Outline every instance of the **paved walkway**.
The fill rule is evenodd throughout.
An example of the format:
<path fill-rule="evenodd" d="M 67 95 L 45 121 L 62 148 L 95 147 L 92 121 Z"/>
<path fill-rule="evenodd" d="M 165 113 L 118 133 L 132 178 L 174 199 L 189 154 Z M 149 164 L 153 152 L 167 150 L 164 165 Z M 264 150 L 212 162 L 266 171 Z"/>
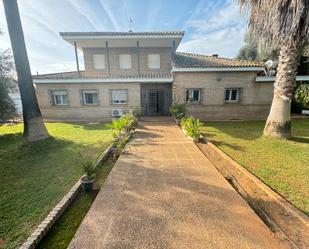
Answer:
<path fill-rule="evenodd" d="M 144 249 L 159 248 L 173 248 L 178 249 L 187 248 L 236 249 L 245 248 L 284 248 L 273 236 L 270 231 L 232 187 L 225 180 L 192 142 L 184 136 L 180 129 L 168 118 L 156 118 L 141 122 L 127 153 L 119 158 L 80 227 L 68 248 L 115 248 L 120 249 L 133 248 Z"/>

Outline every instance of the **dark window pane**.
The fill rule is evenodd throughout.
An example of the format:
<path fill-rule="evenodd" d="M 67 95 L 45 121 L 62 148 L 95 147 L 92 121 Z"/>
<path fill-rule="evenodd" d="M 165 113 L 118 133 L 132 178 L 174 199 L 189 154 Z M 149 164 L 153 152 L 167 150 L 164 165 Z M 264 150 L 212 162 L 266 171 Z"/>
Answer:
<path fill-rule="evenodd" d="M 231 90 L 227 89 L 225 91 L 225 100 L 228 101 L 229 99 L 230 91 Z"/>
<path fill-rule="evenodd" d="M 234 89 L 233 91 L 232 89 L 231 100 L 236 101 L 237 99 L 237 94 L 238 90 Z"/>
<path fill-rule="evenodd" d="M 186 100 L 188 103 L 189 99 L 189 90 L 186 90 Z"/>
<path fill-rule="evenodd" d="M 63 104 L 66 105 L 68 104 L 68 96 L 66 95 L 62 95 Z"/>
<path fill-rule="evenodd" d="M 88 104 L 95 104 L 97 101 L 97 94 L 95 93 L 85 93 L 85 103 Z"/>
<path fill-rule="evenodd" d="M 194 90 L 193 93 L 193 101 L 199 101 L 199 99 L 200 91 L 198 90 Z"/>

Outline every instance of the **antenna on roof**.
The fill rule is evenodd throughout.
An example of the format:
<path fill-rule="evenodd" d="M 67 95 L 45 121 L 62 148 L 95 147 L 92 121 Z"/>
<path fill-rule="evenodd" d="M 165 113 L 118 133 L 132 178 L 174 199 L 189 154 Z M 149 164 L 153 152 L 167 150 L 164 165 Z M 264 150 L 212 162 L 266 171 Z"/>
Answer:
<path fill-rule="evenodd" d="M 129 31 L 129 32 L 133 32 L 133 27 L 132 29 L 133 24 L 132 17 L 130 17 L 128 21 Z"/>

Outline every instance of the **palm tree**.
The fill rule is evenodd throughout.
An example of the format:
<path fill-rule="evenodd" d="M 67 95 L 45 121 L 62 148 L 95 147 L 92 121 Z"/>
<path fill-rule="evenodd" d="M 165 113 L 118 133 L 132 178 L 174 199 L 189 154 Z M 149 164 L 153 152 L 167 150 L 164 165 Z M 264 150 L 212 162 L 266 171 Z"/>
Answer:
<path fill-rule="evenodd" d="M 31 73 L 26 49 L 22 27 L 17 4 L 17 0 L 3 0 L 6 18 L 11 42 L 14 58 L 17 74 L 18 80 L 18 84 L 20 92 L 22 103 L 23 110 L 24 130 L 23 134 L 26 141 L 31 142 L 47 138 L 49 136 L 47 130 L 43 121 L 39 106 L 37 100 L 34 87 Z"/>
<path fill-rule="evenodd" d="M 270 112 L 265 125 L 264 134 L 272 137 L 287 138 L 291 137 L 291 119 L 290 115 L 291 105 L 291 100 L 293 96 L 296 74 L 302 48 L 308 40 L 309 36 L 309 0 L 238 0 L 243 9 L 249 10 L 250 14 L 248 27 L 251 34 L 255 37 L 281 49 L 280 50 L 276 80 L 274 86 L 274 94 Z"/>

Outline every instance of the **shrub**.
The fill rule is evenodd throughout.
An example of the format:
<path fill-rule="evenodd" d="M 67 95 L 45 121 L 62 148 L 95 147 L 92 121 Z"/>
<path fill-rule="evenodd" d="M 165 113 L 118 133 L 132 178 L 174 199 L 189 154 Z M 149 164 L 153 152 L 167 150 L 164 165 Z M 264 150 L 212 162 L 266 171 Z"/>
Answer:
<path fill-rule="evenodd" d="M 185 117 L 186 115 L 186 108 L 185 104 L 182 104 L 176 103 L 172 105 L 169 110 L 170 110 L 171 114 L 178 120 L 179 120 Z"/>
<path fill-rule="evenodd" d="M 94 179 L 95 175 L 95 170 L 93 164 L 94 163 L 90 160 L 84 160 L 83 159 L 82 164 L 83 171 L 87 179 L 87 180 L 91 180 Z"/>
<path fill-rule="evenodd" d="M 182 128 L 186 131 L 187 135 L 193 138 L 194 139 L 199 139 L 201 134 L 201 132 L 200 130 L 203 125 L 203 123 L 198 120 L 200 119 L 196 119 L 192 117 L 188 118 L 183 118 L 181 122 L 181 124 Z"/>
<path fill-rule="evenodd" d="M 132 114 L 124 114 L 118 119 L 120 120 L 113 120 L 112 124 L 113 126 L 114 131 L 113 133 L 114 137 L 116 137 L 122 132 L 126 132 L 130 131 L 136 127 L 137 123 L 137 118 Z"/>
<path fill-rule="evenodd" d="M 302 84 L 298 86 L 295 92 L 294 98 L 295 98 L 296 103 L 300 104 L 303 107 L 305 107 L 309 105 L 309 84 Z"/>

